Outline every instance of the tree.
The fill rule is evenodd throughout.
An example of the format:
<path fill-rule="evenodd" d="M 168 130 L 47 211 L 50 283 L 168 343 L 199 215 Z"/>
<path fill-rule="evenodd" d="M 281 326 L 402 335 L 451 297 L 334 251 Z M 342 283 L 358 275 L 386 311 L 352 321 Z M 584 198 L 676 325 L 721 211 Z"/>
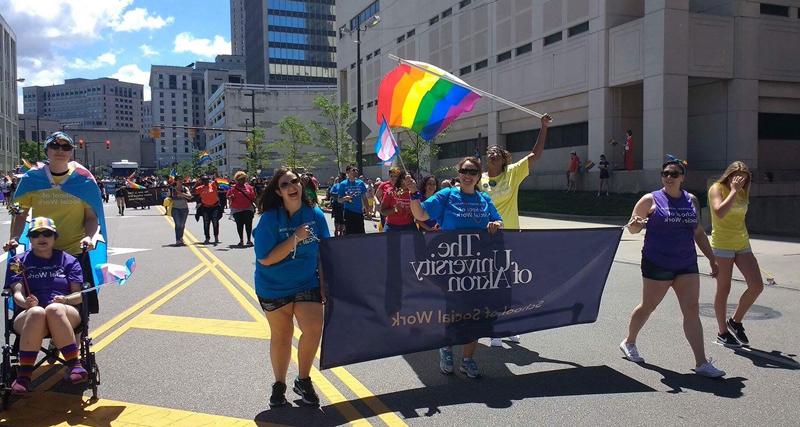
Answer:
<path fill-rule="evenodd" d="M 412 130 L 406 129 L 398 140 L 402 162 L 411 174 L 420 179 L 423 171 L 430 173 L 431 165 L 432 161 L 438 158 L 440 148 L 436 142 L 436 140 L 446 135 L 446 130 L 438 134 L 435 138 L 430 141 L 425 140 Z M 448 168 L 444 168 L 435 172 L 442 172 Z"/>
<path fill-rule="evenodd" d="M 280 131 L 284 138 L 270 144 L 281 156 L 283 160 L 283 165 L 295 170 L 302 168 L 308 170 L 312 170 L 318 163 L 322 161 L 322 156 L 318 153 L 312 152 L 308 152 L 307 148 L 313 147 L 311 136 L 307 126 L 295 116 L 290 115 L 284 117 L 278 124 Z"/>
<path fill-rule="evenodd" d="M 255 127 L 252 131 L 250 136 L 246 141 L 246 147 L 247 153 L 240 159 L 244 160 L 246 172 L 247 172 L 249 176 L 257 176 L 259 170 L 263 169 L 269 160 L 269 155 L 265 142 L 264 144 L 265 132 L 263 128 Z"/>
<path fill-rule="evenodd" d="M 44 154 L 40 148 L 40 144 L 34 141 L 24 140 L 19 141 L 19 148 L 20 158 L 23 158 L 35 164 L 38 161 L 44 160 Z"/>
<path fill-rule="evenodd" d="M 314 121 L 310 122 L 310 126 L 316 135 L 317 141 L 320 146 L 331 151 L 336 161 L 338 171 L 344 170 L 345 166 L 349 164 L 355 163 L 354 141 L 350 136 L 347 131 L 349 127 L 355 120 L 355 115 L 351 110 L 347 103 L 341 104 L 336 103 L 333 97 L 328 97 L 320 95 L 315 98 L 314 103 L 315 107 L 320 110 L 321 116 L 325 119 L 325 123 L 319 123 Z"/>

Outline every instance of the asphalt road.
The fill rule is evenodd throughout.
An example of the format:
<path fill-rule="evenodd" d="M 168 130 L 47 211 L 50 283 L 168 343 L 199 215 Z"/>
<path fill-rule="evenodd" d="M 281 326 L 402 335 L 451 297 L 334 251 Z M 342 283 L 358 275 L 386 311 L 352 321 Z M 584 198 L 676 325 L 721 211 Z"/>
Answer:
<path fill-rule="evenodd" d="M 36 371 L 35 391 L 30 398 L 14 401 L 10 410 L 0 414 L 1 425 L 199 425 L 248 425 L 257 422 L 293 425 L 490 425 L 623 425 L 729 424 L 796 425 L 800 415 L 798 386 L 800 338 L 800 282 L 795 265 L 800 255 L 800 242 L 753 239 L 753 248 L 763 267 L 779 284 L 766 289 L 745 321 L 753 349 L 734 351 L 712 344 L 715 326 L 711 304 L 715 285 L 710 276 L 701 276 L 701 309 L 708 354 L 729 375 L 718 381 L 692 375 L 692 357 L 682 331 L 680 311 L 671 292 L 649 321 L 639 339 L 639 348 L 648 363 L 638 365 L 623 359 L 617 347 L 625 334 L 629 313 L 639 302 L 641 291 L 639 260 L 642 236 L 624 235 L 606 286 L 598 322 L 524 335 L 520 344 L 506 343 L 503 348 L 492 348 L 482 339 L 476 356 L 483 376 L 477 380 L 439 374 L 437 353 L 425 352 L 311 373 L 323 403 L 319 409 L 298 406 L 270 410 L 267 404 L 272 378 L 268 352 L 268 326 L 255 301 L 252 286 L 254 259 L 252 248 L 238 249 L 230 246 L 238 241 L 233 222 L 222 218 L 221 245 L 175 247 L 172 226 L 160 208 L 129 210 L 120 218 L 113 202 L 106 209 L 112 253 L 110 262 L 122 263 L 130 256 L 137 257 L 137 272 L 126 286 L 110 287 L 101 293 L 101 313 L 91 317 L 91 329 L 101 373 L 100 400 L 93 403 L 60 381 L 63 371 L 49 365 Z M 555 228 L 595 226 L 587 223 L 523 218 L 522 227 Z M 187 237 L 202 239 L 202 226 L 190 216 Z M 744 290 L 743 282 L 734 282 L 734 295 Z M 296 363 L 291 363 L 289 378 L 296 376 Z M 8 234 L 6 223 L 0 236 L 4 241 Z M 709 269 L 701 259 L 701 272 Z M 286 398 L 297 399 L 290 390 Z"/>

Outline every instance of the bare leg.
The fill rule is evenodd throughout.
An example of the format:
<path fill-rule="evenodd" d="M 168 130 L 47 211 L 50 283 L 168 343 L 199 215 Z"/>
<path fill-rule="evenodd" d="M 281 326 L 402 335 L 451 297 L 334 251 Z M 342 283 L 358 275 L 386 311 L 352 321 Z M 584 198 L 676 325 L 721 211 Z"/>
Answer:
<path fill-rule="evenodd" d="M 76 340 L 74 332 L 74 327 L 80 323 L 80 316 L 76 308 L 72 306 L 58 303 L 51 303 L 45 309 L 46 315 L 47 327 L 50 332 L 53 341 L 57 348 L 61 348 L 70 344 L 76 344 Z"/>
<path fill-rule="evenodd" d="M 265 313 L 269 324 L 271 333 L 270 342 L 270 357 L 276 382 L 286 383 L 286 376 L 290 359 L 293 332 L 294 328 L 293 317 L 293 302 L 276 310 Z"/>
<path fill-rule="evenodd" d="M 323 309 L 322 304 L 311 302 L 294 303 L 294 312 L 297 319 L 298 325 L 302 333 L 299 340 L 298 355 L 299 375 L 300 379 L 309 377 L 311 368 L 316 354 L 319 347 L 322 330 L 323 318 Z"/>
<path fill-rule="evenodd" d="M 754 303 L 763 290 L 763 280 L 758 263 L 755 257 L 752 253 L 739 254 L 735 258 L 735 263 L 744 276 L 747 284 L 747 288 L 740 298 L 738 306 L 734 313 L 733 318 L 735 322 L 740 323 L 747 312 Z"/>
<path fill-rule="evenodd" d="M 635 343 L 639 332 L 646 322 L 651 314 L 661 302 L 669 289 L 672 282 L 668 281 L 659 281 L 643 278 L 643 285 L 642 302 L 633 310 L 629 324 L 629 331 L 625 342 L 633 344 Z"/>
<path fill-rule="evenodd" d="M 715 313 L 718 326 L 718 332 L 720 335 L 727 332 L 727 327 L 726 323 L 727 317 L 727 305 L 728 297 L 730 292 L 734 259 L 728 258 L 717 257 L 716 260 L 719 270 L 716 278 L 717 286 L 714 302 Z"/>
<path fill-rule="evenodd" d="M 673 282 L 673 286 L 683 315 L 683 328 L 686 337 L 694 354 L 696 367 L 698 367 L 707 361 L 704 349 L 702 326 L 699 315 L 699 274 L 687 274 L 676 277 Z"/>
<path fill-rule="evenodd" d="M 41 346 L 43 338 L 48 334 L 45 310 L 44 308 L 37 306 L 28 309 L 19 314 L 14 322 L 14 329 L 21 335 L 20 348 L 21 351 L 31 351 L 38 352 Z"/>
<path fill-rule="evenodd" d="M 463 348 L 463 357 L 466 358 L 473 358 L 475 352 L 477 347 L 477 340 L 472 342 L 464 345 Z"/>

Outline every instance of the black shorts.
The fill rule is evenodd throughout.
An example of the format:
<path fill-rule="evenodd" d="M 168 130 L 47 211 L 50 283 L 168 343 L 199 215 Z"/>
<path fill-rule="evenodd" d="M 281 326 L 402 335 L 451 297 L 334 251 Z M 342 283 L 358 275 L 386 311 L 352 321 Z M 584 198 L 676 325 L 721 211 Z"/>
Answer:
<path fill-rule="evenodd" d="M 607 169 L 601 169 L 600 172 L 600 179 L 607 179 L 610 177 L 609 172 Z"/>
<path fill-rule="evenodd" d="M 697 274 L 699 273 L 698 266 L 696 262 L 692 265 L 679 269 L 667 269 L 659 266 L 644 258 L 642 258 L 641 265 L 642 276 L 648 279 L 660 281 L 673 281 L 678 275 Z"/>
<path fill-rule="evenodd" d="M 345 233 L 346 235 L 357 234 L 365 234 L 364 216 L 361 212 L 357 213 L 343 208 L 344 212 Z"/>
<path fill-rule="evenodd" d="M 276 310 L 290 303 L 307 302 L 312 302 L 321 303 L 322 299 L 320 289 L 321 288 L 317 287 L 315 288 L 299 292 L 295 294 L 283 297 L 272 299 L 264 298 L 258 295 L 258 300 L 263 310 L 268 312 Z"/>
<path fill-rule="evenodd" d="M 333 220 L 336 225 L 343 225 L 344 223 L 344 217 L 343 208 L 341 205 L 337 204 L 332 206 L 332 214 Z"/>

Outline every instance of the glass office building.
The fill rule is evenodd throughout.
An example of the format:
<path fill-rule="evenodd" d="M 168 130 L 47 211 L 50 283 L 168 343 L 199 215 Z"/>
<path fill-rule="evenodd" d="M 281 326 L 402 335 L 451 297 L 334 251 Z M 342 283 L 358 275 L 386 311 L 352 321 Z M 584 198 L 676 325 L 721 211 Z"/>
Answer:
<path fill-rule="evenodd" d="M 245 45 L 248 83 L 278 85 L 336 84 L 335 41 L 335 11 L 334 0 L 258 0 L 245 3 Z"/>

